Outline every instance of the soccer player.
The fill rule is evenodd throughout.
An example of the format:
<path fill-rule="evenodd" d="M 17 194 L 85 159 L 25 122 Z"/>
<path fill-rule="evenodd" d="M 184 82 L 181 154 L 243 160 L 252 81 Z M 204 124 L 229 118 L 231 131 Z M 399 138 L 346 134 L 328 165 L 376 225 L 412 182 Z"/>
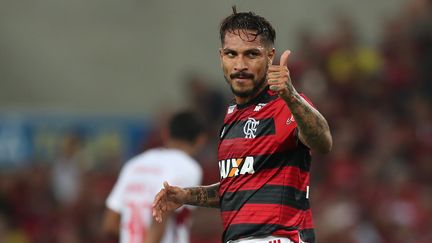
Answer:
<path fill-rule="evenodd" d="M 332 139 L 328 124 L 325 119 L 304 95 L 298 93 L 292 84 L 287 66 L 290 51 L 286 51 L 281 55 L 279 65 L 272 65 L 276 53 L 274 47 L 275 31 L 267 20 L 251 12 L 238 12 L 233 6 L 233 13 L 222 21 L 220 28 L 220 37 L 221 43 L 220 54 L 221 66 L 226 80 L 234 96 L 234 101 L 228 108 L 220 134 L 218 149 L 218 160 L 220 171 L 220 182 L 213 185 L 183 188 L 164 183 L 164 187 L 155 198 L 153 206 L 153 215 L 158 222 L 163 222 L 162 216 L 184 204 L 220 208 L 224 231 L 222 238 L 223 242 L 281 242 L 314 242 L 315 238 L 309 201 L 309 183 L 311 160 L 311 151 L 325 153 L 330 152 L 332 145 Z"/>
<path fill-rule="evenodd" d="M 169 122 L 168 128 L 163 134 L 165 146 L 160 148 L 151 149 L 131 159 L 125 164 L 113 189 L 106 201 L 107 208 L 104 220 L 104 233 L 117 237 L 120 231 L 120 243 L 170 243 L 174 242 L 185 243 L 189 242 L 188 223 L 189 208 L 184 207 L 166 216 L 162 224 L 154 222 L 151 206 L 154 198 L 165 180 L 171 183 L 185 187 L 196 186 L 201 183 L 202 171 L 198 163 L 191 157 L 201 146 L 205 141 L 204 125 L 193 112 L 185 111 L 174 114 Z"/>

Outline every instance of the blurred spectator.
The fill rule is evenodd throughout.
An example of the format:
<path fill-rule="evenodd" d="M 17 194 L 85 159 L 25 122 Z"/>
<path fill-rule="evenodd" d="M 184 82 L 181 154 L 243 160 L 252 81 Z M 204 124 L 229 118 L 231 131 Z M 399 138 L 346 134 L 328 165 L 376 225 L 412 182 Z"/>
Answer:
<path fill-rule="evenodd" d="M 347 85 L 351 83 L 355 83 L 359 82 L 364 85 L 372 76 L 376 74 L 380 67 L 381 63 L 379 54 L 372 48 L 366 46 L 359 43 L 359 39 L 357 35 L 355 25 L 349 16 L 339 15 L 335 19 L 335 25 L 336 31 L 333 35 L 333 40 L 329 45 L 331 46 L 331 50 L 328 55 L 327 66 L 330 77 L 336 84 L 343 84 Z"/>
<path fill-rule="evenodd" d="M 156 243 L 163 242 L 167 243 L 174 242 L 189 243 L 189 238 L 188 220 L 191 208 L 183 207 L 170 214 L 162 223 L 158 223 L 153 219 L 151 206 L 156 195 L 164 183 L 179 184 L 185 187 L 192 187 L 200 184 L 202 179 L 202 171 L 200 166 L 192 157 L 202 146 L 206 137 L 204 133 L 204 123 L 195 113 L 188 111 L 182 111 L 171 115 L 167 124 L 163 129 L 163 147 L 156 148 L 148 150 L 136 156 L 127 162 L 122 169 L 115 185 L 106 201 L 106 211 L 103 224 L 103 228 L 107 235 L 112 235 L 125 243 L 135 243 L 148 242 Z"/>
<path fill-rule="evenodd" d="M 59 201 L 60 204 L 65 205 L 71 205 L 76 201 L 82 187 L 82 168 L 80 168 L 83 164 L 82 143 L 81 139 L 77 133 L 70 133 L 65 137 L 63 142 L 60 147 L 60 153 L 56 161 L 54 162 L 52 172 L 52 183 L 55 199 Z"/>

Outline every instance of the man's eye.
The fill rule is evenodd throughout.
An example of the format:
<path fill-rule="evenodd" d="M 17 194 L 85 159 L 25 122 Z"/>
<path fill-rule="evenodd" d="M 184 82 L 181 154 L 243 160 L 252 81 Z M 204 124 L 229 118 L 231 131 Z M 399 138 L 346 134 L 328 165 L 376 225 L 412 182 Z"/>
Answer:
<path fill-rule="evenodd" d="M 250 53 L 247 55 L 251 58 L 255 58 L 260 54 L 256 53 Z"/>
<path fill-rule="evenodd" d="M 235 56 L 234 53 L 230 52 L 229 52 L 225 54 L 227 55 L 227 56 L 231 58 Z"/>

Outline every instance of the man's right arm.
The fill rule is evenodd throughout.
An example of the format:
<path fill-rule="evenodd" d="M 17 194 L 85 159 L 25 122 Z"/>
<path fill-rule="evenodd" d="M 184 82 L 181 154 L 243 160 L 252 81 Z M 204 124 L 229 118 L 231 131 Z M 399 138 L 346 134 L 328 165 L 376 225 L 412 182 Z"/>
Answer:
<path fill-rule="evenodd" d="M 186 188 L 184 189 L 188 194 L 189 196 L 185 202 L 185 204 L 204 207 L 218 208 L 220 207 L 219 202 L 219 198 L 220 200 L 218 193 L 220 183 L 217 183 L 212 185 Z"/>
<path fill-rule="evenodd" d="M 196 187 L 182 188 L 170 185 L 166 182 L 164 182 L 164 187 L 156 196 L 153 203 L 153 215 L 157 222 L 162 222 L 162 218 L 167 212 L 171 212 L 175 210 L 185 204 L 190 205 L 196 206 L 207 207 L 219 208 L 219 197 L 218 192 L 220 183 L 212 184 L 214 185 Z"/>

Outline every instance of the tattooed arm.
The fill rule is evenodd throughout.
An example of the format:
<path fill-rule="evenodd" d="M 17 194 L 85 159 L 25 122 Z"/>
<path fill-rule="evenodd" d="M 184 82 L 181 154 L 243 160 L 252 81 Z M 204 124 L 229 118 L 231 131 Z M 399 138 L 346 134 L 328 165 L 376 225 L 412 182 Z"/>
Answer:
<path fill-rule="evenodd" d="M 330 151 L 332 146 L 332 139 L 329 127 L 327 122 L 324 117 L 303 98 L 294 90 L 294 91 L 289 99 L 284 99 L 290 109 L 296 121 L 299 132 L 299 140 L 310 148 L 314 150 L 322 153 L 326 153 Z"/>
<path fill-rule="evenodd" d="M 207 186 L 203 186 L 186 188 L 182 188 L 170 185 L 166 182 L 164 182 L 164 188 L 156 195 L 152 206 L 153 212 L 153 216 L 157 222 L 161 222 L 166 213 L 171 212 L 175 210 L 184 204 L 197 206 L 219 208 L 219 198 L 218 193 L 219 187 L 219 183 Z"/>
<path fill-rule="evenodd" d="M 186 201 L 185 200 L 185 204 L 197 206 L 216 208 L 219 208 L 219 197 L 218 193 L 219 187 L 219 183 L 217 183 L 212 185 L 187 188 L 183 189 L 188 193 L 188 197 Z"/>
<path fill-rule="evenodd" d="M 269 66 L 267 75 L 268 79 L 269 88 L 274 91 L 277 91 L 280 97 L 285 101 L 292 113 L 297 123 L 299 131 L 299 139 L 306 145 L 313 150 L 324 153 L 330 152 L 332 145 L 332 138 L 328 124 L 324 117 L 304 99 L 297 92 L 292 84 L 287 66 L 290 51 L 285 51 L 281 56 L 279 65 L 273 65 Z"/>

